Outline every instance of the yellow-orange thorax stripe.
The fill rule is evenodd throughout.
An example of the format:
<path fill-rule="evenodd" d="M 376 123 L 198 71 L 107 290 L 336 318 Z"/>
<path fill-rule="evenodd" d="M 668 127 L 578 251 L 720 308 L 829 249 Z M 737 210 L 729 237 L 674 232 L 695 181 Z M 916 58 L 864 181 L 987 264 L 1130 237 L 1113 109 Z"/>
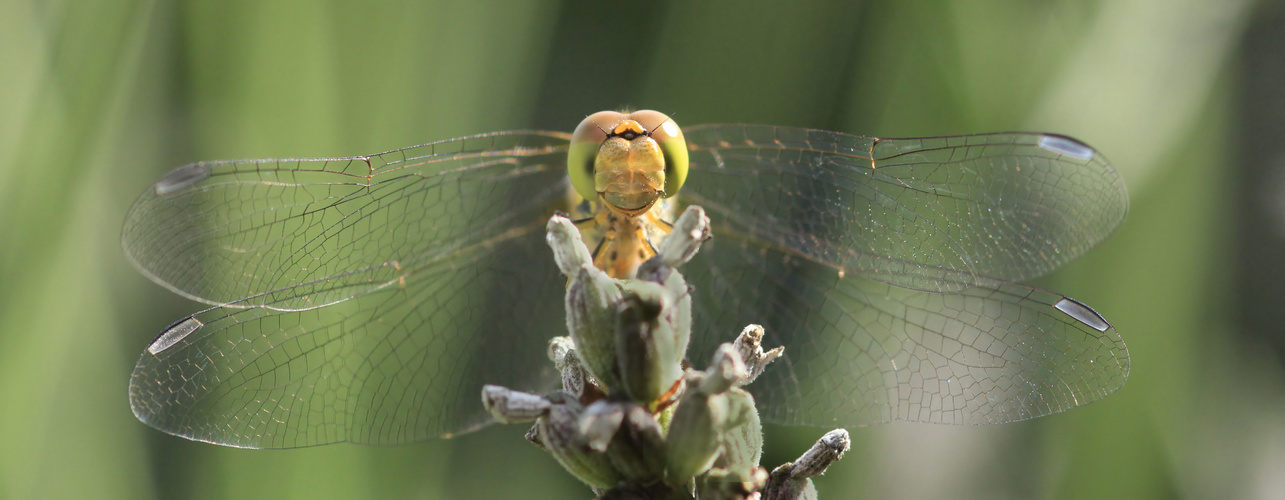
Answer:
<path fill-rule="evenodd" d="M 593 254 L 595 266 L 615 279 L 630 279 L 635 277 L 638 267 L 656 254 L 656 248 L 672 228 L 666 217 L 673 203 L 656 203 L 651 209 L 636 215 L 626 215 L 610 209 L 601 202 L 582 203 L 582 210 L 590 213 L 578 214 L 587 217 L 577 223 L 584 241 Z"/>

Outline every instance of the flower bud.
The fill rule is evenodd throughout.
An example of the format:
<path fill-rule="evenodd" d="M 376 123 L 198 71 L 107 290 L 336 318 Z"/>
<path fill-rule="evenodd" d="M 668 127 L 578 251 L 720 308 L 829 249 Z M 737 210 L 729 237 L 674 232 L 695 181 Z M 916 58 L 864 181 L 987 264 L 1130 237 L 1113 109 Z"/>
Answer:
<path fill-rule="evenodd" d="M 616 346 L 616 355 L 621 383 L 625 393 L 631 400 L 654 408 L 660 398 L 672 389 L 682 374 L 681 361 L 684 352 L 676 344 L 676 336 L 669 324 L 660 318 L 668 310 L 670 302 L 668 291 L 658 284 L 642 281 L 633 281 L 624 285 L 624 297 L 617 311 Z"/>
<path fill-rule="evenodd" d="M 616 308 L 623 296 L 619 283 L 597 268 L 587 266 L 581 268 L 570 277 L 565 300 L 568 330 L 581 360 L 590 373 L 610 391 L 619 386 L 619 382 L 614 373 L 615 357 Z"/>
<path fill-rule="evenodd" d="M 755 466 L 747 466 L 732 468 L 715 468 L 697 480 L 697 498 L 704 500 L 746 500 L 761 498 L 756 493 L 763 487 L 767 480 L 768 474 L 763 468 Z"/>
<path fill-rule="evenodd" d="M 552 404 L 546 414 L 537 421 L 539 437 L 544 447 L 566 470 L 591 487 L 605 490 L 619 483 L 623 478 L 603 452 L 590 446 L 589 440 L 581 429 L 581 420 L 584 410 L 574 396 L 558 390 L 549 396 Z"/>
<path fill-rule="evenodd" d="M 497 422 L 504 423 L 515 423 L 532 421 L 545 414 L 551 406 L 550 402 L 542 396 L 516 391 L 503 387 L 486 384 L 483 388 L 483 406 L 490 412 Z"/>
<path fill-rule="evenodd" d="M 785 464 L 773 470 L 763 491 L 766 498 L 797 499 L 816 499 L 816 492 L 810 478 L 823 474 L 828 466 L 841 458 L 851 445 L 847 430 L 837 429 L 823 436 L 817 443 L 795 462 Z"/>
<path fill-rule="evenodd" d="M 714 465 L 723 468 L 748 467 L 757 466 L 760 462 L 763 445 L 763 437 L 762 426 L 759 416 L 755 408 L 753 397 L 747 392 L 739 388 L 733 388 L 724 394 L 729 400 L 731 409 L 739 414 L 732 419 L 742 422 L 724 432 L 723 452 Z"/>
<path fill-rule="evenodd" d="M 628 481 L 644 485 L 664 478 L 665 468 L 665 444 L 661 429 L 653 417 L 643 406 L 633 403 L 617 403 L 623 407 L 622 419 L 606 450 L 606 455 L 616 469 Z"/>
<path fill-rule="evenodd" d="M 734 384 L 746 375 L 745 366 L 731 344 L 723 344 L 716 353 L 711 367 L 703 372 L 694 372 L 687 375 L 688 390 L 681 399 L 671 421 L 667 438 L 668 483 L 673 485 L 684 484 L 693 477 L 709 469 L 722 452 L 727 433 L 749 421 L 754 408 L 748 394 L 736 389 L 739 394 L 728 395 Z M 737 461 L 750 451 L 741 451 Z"/>
<path fill-rule="evenodd" d="M 574 347 L 574 343 L 570 337 L 555 337 L 549 341 L 548 357 L 553 361 L 561 376 L 563 390 L 579 398 L 581 404 L 588 404 L 604 397 L 605 391 L 583 365 Z"/>
<path fill-rule="evenodd" d="M 769 351 L 763 351 L 761 343 L 765 333 L 764 329 L 761 325 L 751 324 L 744 328 L 733 344 L 747 367 L 748 375 L 739 385 L 746 385 L 753 382 L 759 375 L 763 373 L 767 365 L 783 354 L 784 346 L 780 346 Z"/>

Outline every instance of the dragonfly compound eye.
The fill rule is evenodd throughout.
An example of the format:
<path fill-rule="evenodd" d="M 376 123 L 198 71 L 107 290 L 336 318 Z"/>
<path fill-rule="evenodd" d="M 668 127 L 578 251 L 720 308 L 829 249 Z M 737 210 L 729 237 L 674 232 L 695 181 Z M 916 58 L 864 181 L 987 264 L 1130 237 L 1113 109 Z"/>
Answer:
<path fill-rule="evenodd" d="M 624 114 L 613 111 L 602 111 L 589 116 L 582 120 L 573 133 L 567 158 L 568 174 L 577 193 L 587 200 L 597 201 L 597 191 L 594 181 L 594 166 L 598 151 L 608 136 L 608 131 L 625 118 Z"/>
<path fill-rule="evenodd" d="M 660 146 L 664 156 L 665 166 L 665 179 L 663 195 L 667 198 L 677 193 L 685 181 L 688 170 L 688 150 L 682 131 L 674 121 L 666 115 L 657 111 L 647 110 L 630 113 L 629 117 L 638 122 Z"/>

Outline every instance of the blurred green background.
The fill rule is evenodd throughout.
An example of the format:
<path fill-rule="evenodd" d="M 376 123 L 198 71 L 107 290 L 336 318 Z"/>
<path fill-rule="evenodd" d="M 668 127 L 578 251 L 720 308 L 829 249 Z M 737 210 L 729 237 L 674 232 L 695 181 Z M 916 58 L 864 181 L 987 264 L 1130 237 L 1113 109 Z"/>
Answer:
<path fill-rule="evenodd" d="M 964 1 L 535 2 L 97 1 L 1 0 L 0 25 L 0 498 L 588 498 L 591 494 L 521 436 L 525 426 L 493 427 L 452 440 L 388 448 L 341 445 L 282 451 L 235 450 L 184 441 L 150 429 L 132 418 L 126 396 L 127 376 L 143 347 L 168 323 L 199 308 L 136 275 L 121 255 L 117 234 L 129 202 L 153 180 L 175 165 L 203 159 L 351 155 L 488 131 L 533 127 L 568 131 L 589 112 L 625 106 L 663 110 L 681 123 L 752 122 L 813 127 L 880 136 L 917 136 L 1011 130 L 1051 131 L 1071 135 L 1099 148 L 1122 171 L 1131 193 L 1131 213 L 1110 241 L 1039 284 L 1084 300 L 1112 320 L 1128 343 L 1134 364 L 1127 386 L 1099 403 L 1029 422 L 983 428 L 899 424 L 853 429 L 853 451 L 817 482 L 823 498 L 1279 498 L 1285 495 L 1285 333 L 1281 283 L 1285 267 L 1285 5 L 1242 0 Z M 825 429 L 768 427 L 767 467 L 801 454 Z"/>

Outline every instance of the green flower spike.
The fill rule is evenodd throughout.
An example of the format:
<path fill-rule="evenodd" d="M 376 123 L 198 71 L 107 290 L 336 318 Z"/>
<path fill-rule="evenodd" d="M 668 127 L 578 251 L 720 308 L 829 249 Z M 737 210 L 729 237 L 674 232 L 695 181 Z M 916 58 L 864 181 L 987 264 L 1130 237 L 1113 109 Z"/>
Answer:
<path fill-rule="evenodd" d="M 777 468 L 770 475 L 758 465 L 762 449 L 762 429 L 752 396 L 740 387 L 752 382 L 784 349 L 762 350 L 763 327 L 748 325 L 733 343 L 721 344 L 706 371 L 685 370 L 682 364 L 690 338 L 692 320 L 690 288 L 676 268 L 690 260 L 708 236 L 708 219 L 699 207 L 690 207 L 676 223 L 654 257 L 639 267 L 634 280 L 614 280 L 595 267 L 576 227 L 559 215 L 549 221 L 547 238 L 561 272 L 568 277 L 566 307 L 569 336 L 551 339 L 547 354 L 561 374 L 563 390 L 541 396 L 488 385 L 483 390 L 483 403 L 499 423 L 536 422 L 526 437 L 552 455 L 564 468 L 591 487 L 600 499 L 790 500 L 816 497 L 810 478 L 820 474 L 848 448 L 846 431 L 838 430 L 827 435 L 797 461 Z"/>

